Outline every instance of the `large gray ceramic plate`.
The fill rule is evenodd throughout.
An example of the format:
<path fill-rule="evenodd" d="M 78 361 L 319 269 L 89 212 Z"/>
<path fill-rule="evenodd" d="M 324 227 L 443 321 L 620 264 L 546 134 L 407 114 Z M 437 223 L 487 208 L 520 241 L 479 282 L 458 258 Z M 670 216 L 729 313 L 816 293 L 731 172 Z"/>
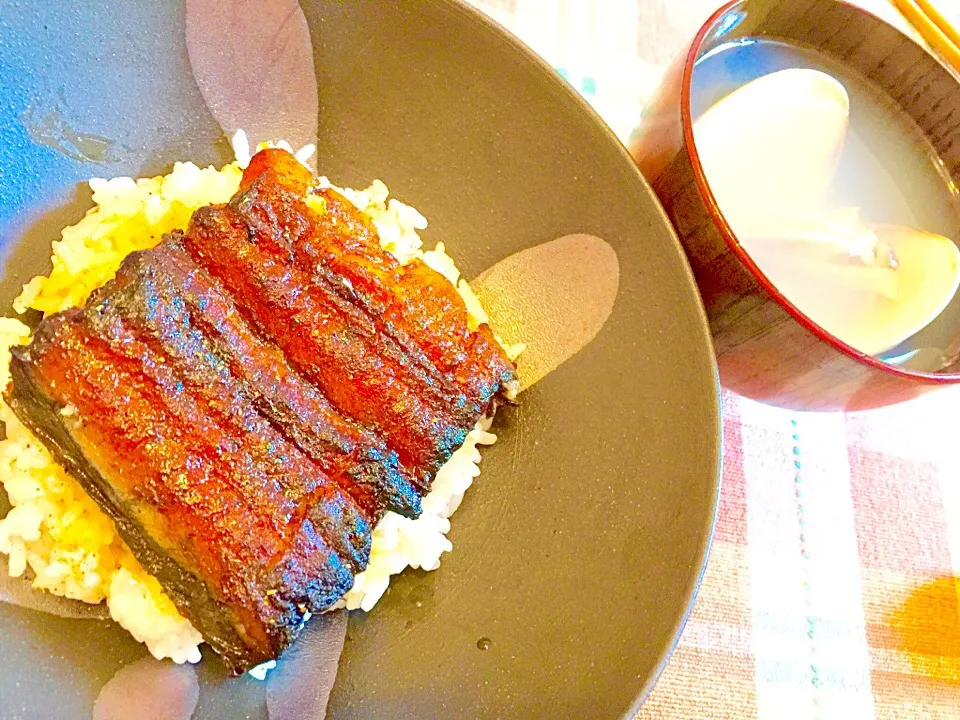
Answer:
<path fill-rule="evenodd" d="M 630 716 L 655 681 L 679 635 L 704 566 L 716 506 L 719 458 L 718 387 L 706 323 L 686 260 L 660 206 L 615 137 L 559 77 L 512 38 L 467 7 L 448 0 L 332 0 L 303 3 L 316 52 L 320 105 L 319 167 L 341 184 L 361 186 L 376 176 L 430 218 L 427 242 L 444 241 L 469 278 L 515 251 L 570 233 L 592 233 L 610 242 L 620 259 L 620 289 L 612 315 L 595 340 L 497 417 L 498 443 L 485 454 L 482 479 L 470 490 L 450 532 L 455 548 L 436 573 L 409 572 L 398 578 L 372 615 L 353 615 L 331 707 L 335 718 L 617 718 Z M 184 8 L 170 1 L 0 2 L 0 230 L 4 250 L 0 301 L 7 307 L 20 284 L 48 267 L 49 242 L 90 205 L 81 181 L 93 175 L 143 175 L 165 171 L 176 158 L 204 164 L 227 162 L 230 150 L 199 94 L 184 48 Z M 119 667 L 145 652 L 112 623 L 59 619 L 3 605 L 0 609 L 0 715 L 4 718 L 87 718 L 98 689 Z M 199 718 L 263 717 L 263 687 L 249 678 L 227 682 L 215 657 L 202 663 Z M 53 132 L 73 134 L 98 163 L 49 147 Z"/>

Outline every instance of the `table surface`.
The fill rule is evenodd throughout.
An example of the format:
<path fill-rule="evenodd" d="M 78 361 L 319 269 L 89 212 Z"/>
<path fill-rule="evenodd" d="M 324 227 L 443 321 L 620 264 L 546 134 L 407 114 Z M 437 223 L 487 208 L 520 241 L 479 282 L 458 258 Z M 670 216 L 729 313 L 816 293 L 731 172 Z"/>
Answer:
<path fill-rule="evenodd" d="M 944 389 L 908 403 L 864 413 L 796 413 L 768 407 L 724 392 L 724 471 L 718 523 L 711 557 L 693 614 L 665 673 L 638 717 L 643 720 L 708 719 L 836 720 L 960 718 L 960 423 L 956 421 L 960 389 Z M 534 48 L 578 89 L 623 140 L 627 138 L 664 69 L 721 0 L 470 0 Z M 904 30 L 913 30 L 886 0 L 856 1 Z M 960 0 L 936 0 L 944 14 L 960 22 Z"/>

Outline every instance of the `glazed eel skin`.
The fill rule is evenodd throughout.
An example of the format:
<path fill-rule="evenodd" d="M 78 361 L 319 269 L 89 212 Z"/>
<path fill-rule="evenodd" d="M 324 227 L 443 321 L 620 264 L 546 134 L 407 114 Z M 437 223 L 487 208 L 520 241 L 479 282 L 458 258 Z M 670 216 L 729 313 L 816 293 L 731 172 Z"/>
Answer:
<path fill-rule="evenodd" d="M 487 325 L 470 330 L 464 303 L 451 283 L 417 259 L 403 266 L 384 250 L 369 219 L 334 190 L 324 187 L 286 151 L 266 149 L 255 155 L 243 176 L 239 193 L 228 203 L 198 209 L 186 231 L 166 236 L 157 247 L 128 256 L 115 277 L 80 307 L 42 319 L 29 345 L 14 348 L 6 402 L 114 521 L 136 557 L 236 674 L 275 657 L 295 639 L 307 613 L 323 612 L 345 594 L 369 559 L 372 529 L 387 510 L 414 518 L 437 470 L 463 442 L 467 432 L 516 390 L 516 372 Z"/>

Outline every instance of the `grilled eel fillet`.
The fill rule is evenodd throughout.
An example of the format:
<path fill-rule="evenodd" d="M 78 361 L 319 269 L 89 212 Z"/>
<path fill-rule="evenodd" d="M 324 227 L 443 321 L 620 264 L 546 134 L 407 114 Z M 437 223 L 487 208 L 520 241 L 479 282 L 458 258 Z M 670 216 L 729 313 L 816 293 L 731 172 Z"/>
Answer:
<path fill-rule="evenodd" d="M 485 324 L 471 332 L 463 300 L 447 280 L 417 259 L 403 267 L 383 249 L 369 219 L 333 190 L 318 188 L 312 175 L 283 150 L 263 150 L 254 157 L 232 201 L 196 210 L 186 232 L 172 233 L 153 249 L 129 255 L 113 280 L 94 294 L 84 307 L 54 314 L 41 321 L 29 346 L 14 348 L 6 402 L 116 523 L 135 556 L 236 674 L 275 657 L 295 639 L 307 612 L 322 612 L 344 595 L 369 559 L 372 529 L 387 510 L 415 518 L 437 470 L 462 443 L 468 431 L 516 388 L 515 369 Z"/>

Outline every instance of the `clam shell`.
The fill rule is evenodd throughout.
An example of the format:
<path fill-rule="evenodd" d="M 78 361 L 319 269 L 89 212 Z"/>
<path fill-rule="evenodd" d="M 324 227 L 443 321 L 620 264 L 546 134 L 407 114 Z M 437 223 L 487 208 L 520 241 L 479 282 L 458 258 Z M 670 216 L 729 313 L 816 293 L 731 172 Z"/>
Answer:
<path fill-rule="evenodd" d="M 770 281 L 803 313 L 825 330 L 865 354 L 880 355 L 902 343 L 931 323 L 949 304 L 960 286 L 960 251 L 955 243 L 945 237 L 899 226 L 875 226 L 868 228 L 876 233 L 879 247 L 890 247 L 897 259 L 897 268 L 866 264 L 841 250 L 826 258 L 823 254 L 824 245 L 818 241 L 802 244 L 793 235 L 751 239 L 744 244 Z"/>

